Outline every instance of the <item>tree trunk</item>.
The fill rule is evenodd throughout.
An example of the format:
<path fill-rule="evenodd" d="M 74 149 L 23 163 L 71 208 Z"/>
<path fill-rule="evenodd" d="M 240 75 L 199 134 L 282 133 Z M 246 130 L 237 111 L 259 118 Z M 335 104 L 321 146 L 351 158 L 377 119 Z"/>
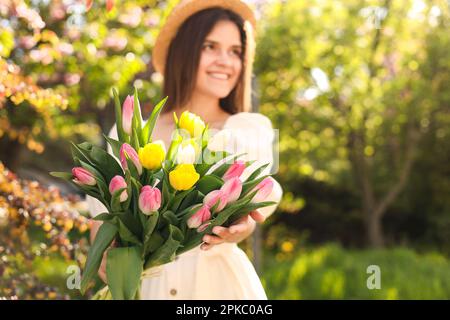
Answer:
<path fill-rule="evenodd" d="M 367 213 L 367 224 L 366 226 L 368 234 L 368 242 L 370 243 L 371 247 L 378 248 L 382 248 L 384 245 L 384 239 L 383 232 L 382 221 L 381 217 L 376 215 L 375 212 L 369 212 L 371 213 Z"/>
<path fill-rule="evenodd" d="M 349 159 L 352 166 L 352 170 L 355 183 L 359 190 L 361 199 L 362 212 L 364 213 L 368 244 L 372 247 L 379 248 L 384 246 L 384 240 L 382 226 L 382 216 L 385 210 L 384 209 L 381 213 L 378 207 L 370 177 L 370 168 L 363 151 L 365 146 L 364 135 L 363 131 L 352 131 L 349 136 L 348 146 L 349 152 Z"/>

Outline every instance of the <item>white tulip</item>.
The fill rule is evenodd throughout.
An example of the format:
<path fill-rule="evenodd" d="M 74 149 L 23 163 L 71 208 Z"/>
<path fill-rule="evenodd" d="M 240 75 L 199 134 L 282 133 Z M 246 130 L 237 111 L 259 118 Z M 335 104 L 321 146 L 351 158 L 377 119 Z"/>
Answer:
<path fill-rule="evenodd" d="M 194 164 L 196 159 L 196 155 L 195 148 L 190 144 L 184 145 L 186 146 L 180 145 L 178 148 L 177 156 L 176 159 L 178 164 Z"/>

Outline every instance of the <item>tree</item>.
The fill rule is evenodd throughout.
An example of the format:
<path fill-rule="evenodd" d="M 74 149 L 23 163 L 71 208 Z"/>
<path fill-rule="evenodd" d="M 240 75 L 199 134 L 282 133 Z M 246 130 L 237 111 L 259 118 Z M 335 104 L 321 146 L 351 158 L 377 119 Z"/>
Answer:
<path fill-rule="evenodd" d="M 257 51 L 256 69 L 261 85 L 261 110 L 271 116 L 280 129 L 280 175 L 296 179 L 302 176 L 310 176 L 315 179 L 342 186 L 351 184 L 361 200 L 361 212 L 365 221 L 368 241 L 373 246 L 378 247 L 384 244 L 382 218 L 407 185 L 417 154 L 418 145 L 434 114 L 442 114 L 448 106 L 449 52 L 443 49 L 448 45 L 448 7 L 445 1 L 386 1 L 380 5 L 380 1 L 325 1 L 315 2 L 287 1 L 274 3 L 266 12 Z"/>
<path fill-rule="evenodd" d="M 122 97 L 132 92 L 133 84 L 140 89 L 142 101 L 150 102 L 146 110 L 148 114 L 152 102 L 159 101 L 159 80 L 151 66 L 150 54 L 165 1 L 150 1 L 116 2 L 114 6 L 108 5 L 108 11 L 104 7 L 104 2 L 94 2 L 87 13 L 85 3 L 78 1 L 39 1 L 7 0 L 0 3 L 0 17 L 4 22 L 0 30 L 2 79 L 6 83 L 14 77 L 17 88 L 0 86 L 0 144 L 2 151 L 1 158 L 10 169 L 15 170 L 21 165 L 20 153 L 24 150 L 24 144 L 33 151 L 43 153 L 48 142 L 60 139 L 99 141 L 100 132 L 108 133 L 113 121 L 113 108 L 110 89 L 114 86 L 118 88 Z"/>

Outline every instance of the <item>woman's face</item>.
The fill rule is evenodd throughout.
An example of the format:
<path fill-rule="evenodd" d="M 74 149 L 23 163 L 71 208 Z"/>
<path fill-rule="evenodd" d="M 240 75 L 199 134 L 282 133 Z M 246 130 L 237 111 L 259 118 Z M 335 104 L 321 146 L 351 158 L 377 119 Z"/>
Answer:
<path fill-rule="evenodd" d="M 232 21 L 218 21 L 210 33 L 206 37 L 202 47 L 200 58 L 195 91 L 202 94 L 214 97 L 219 99 L 228 96 L 229 94 L 236 85 L 242 69 L 241 52 L 242 54 L 242 46 L 239 29 Z"/>

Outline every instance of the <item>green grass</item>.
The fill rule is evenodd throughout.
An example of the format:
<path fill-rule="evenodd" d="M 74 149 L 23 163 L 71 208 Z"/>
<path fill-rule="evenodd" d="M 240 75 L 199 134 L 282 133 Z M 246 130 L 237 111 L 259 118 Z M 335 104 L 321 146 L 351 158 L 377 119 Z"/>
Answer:
<path fill-rule="evenodd" d="M 265 255 L 262 278 L 269 299 L 450 299 L 450 260 L 437 253 L 419 254 L 409 249 L 403 248 L 376 250 L 346 250 L 335 244 L 331 244 L 320 247 L 298 251 L 290 256 L 282 255 Z M 368 290 L 367 285 L 367 280 L 373 273 L 367 274 L 367 267 L 371 265 L 379 265 L 381 272 L 381 289 Z"/>

